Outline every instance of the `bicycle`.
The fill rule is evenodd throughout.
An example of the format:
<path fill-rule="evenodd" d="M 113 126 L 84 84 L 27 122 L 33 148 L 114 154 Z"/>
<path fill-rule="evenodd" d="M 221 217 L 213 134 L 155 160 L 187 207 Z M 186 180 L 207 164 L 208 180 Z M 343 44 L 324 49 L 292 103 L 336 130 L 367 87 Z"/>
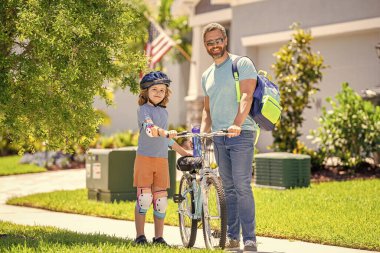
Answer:
<path fill-rule="evenodd" d="M 184 246 L 189 248 L 193 246 L 195 242 L 198 226 L 198 222 L 202 219 L 203 235 L 207 249 L 219 248 L 224 249 L 226 241 L 227 225 L 227 217 L 226 204 L 223 187 L 216 170 L 211 168 L 210 159 L 210 151 L 207 147 L 206 141 L 215 136 L 225 136 L 229 133 L 225 131 L 218 131 L 210 133 L 197 133 L 183 132 L 178 134 L 176 138 L 183 137 L 194 137 L 200 139 L 202 150 L 200 157 L 182 157 L 177 160 L 177 169 L 183 172 L 180 182 L 179 190 L 179 194 L 174 194 L 173 199 L 175 203 L 178 203 L 179 223 L 181 238 Z"/>

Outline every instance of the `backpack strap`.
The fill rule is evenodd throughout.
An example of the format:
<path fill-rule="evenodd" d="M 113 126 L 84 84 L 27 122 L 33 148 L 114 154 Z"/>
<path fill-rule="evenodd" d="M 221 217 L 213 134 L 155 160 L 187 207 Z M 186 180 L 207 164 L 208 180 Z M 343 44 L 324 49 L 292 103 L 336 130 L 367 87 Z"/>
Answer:
<path fill-rule="evenodd" d="M 252 59 L 251 59 L 247 56 L 238 56 L 232 63 L 232 74 L 235 81 L 236 94 L 237 98 L 237 102 L 240 103 L 241 99 L 240 85 L 239 78 L 239 74 L 237 64 L 240 59 L 244 57 L 248 58 L 253 63 L 254 67 L 255 65 Z"/>
<path fill-rule="evenodd" d="M 239 74 L 237 66 L 238 61 L 243 57 L 241 56 L 239 56 L 233 61 L 232 66 L 232 74 L 234 78 L 235 82 L 236 94 L 237 102 L 240 103 L 241 97 L 240 89 Z"/>
<path fill-rule="evenodd" d="M 244 57 L 246 57 L 251 60 L 254 65 L 254 63 L 249 57 L 245 56 L 238 56 L 232 63 L 232 74 L 234 78 L 235 82 L 236 94 L 237 98 L 237 102 L 240 103 L 241 99 L 240 85 L 239 78 L 239 74 L 237 64 L 240 59 Z M 260 126 L 257 130 L 254 145 L 256 146 L 257 143 L 259 138 L 260 132 Z"/>

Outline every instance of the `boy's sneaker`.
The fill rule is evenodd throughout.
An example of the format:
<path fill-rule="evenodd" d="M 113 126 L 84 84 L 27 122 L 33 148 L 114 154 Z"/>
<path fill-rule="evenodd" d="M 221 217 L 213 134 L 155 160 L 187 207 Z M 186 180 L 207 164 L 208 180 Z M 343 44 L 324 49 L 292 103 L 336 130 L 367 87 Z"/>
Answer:
<path fill-rule="evenodd" d="M 134 243 L 140 245 L 144 245 L 148 243 L 146 238 L 145 235 L 141 235 L 137 237 L 134 241 Z"/>
<path fill-rule="evenodd" d="M 153 238 L 153 244 L 158 244 L 164 246 L 169 246 L 165 240 L 161 237 L 157 237 L 159 238 Z"/>
<path fill-rule="evenodd" d="M 249 252 L 257 252 L 257 243 L 251 240 L 247 240 L 244 244 L 244 252 L 248 251 Z"/>
<path fill-rule="evenodd" d="M 240 240 L 235 239 L 231 239 L 227 237 L 227 240 L 225 245 L 225 249 L 240 249 Z"/>

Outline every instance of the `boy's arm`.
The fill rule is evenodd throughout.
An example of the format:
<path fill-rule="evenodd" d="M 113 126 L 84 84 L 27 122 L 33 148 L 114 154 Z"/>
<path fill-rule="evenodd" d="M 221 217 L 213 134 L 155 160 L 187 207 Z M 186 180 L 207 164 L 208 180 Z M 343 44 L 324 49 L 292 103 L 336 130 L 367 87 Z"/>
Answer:
<path fill-rule="evenodd" d="M 149 137 L 173 137 L 176 135 L 176 131 L 175 133 L 172 131 L 167 131 L 155 125 L 151 119 L 146 119 L 143 124 L 143 127 L 146 133 Z"/>
<path fill-rule="evenodd" d="M 190 152 L 181 147 L 178 143 L 174 141 L 173 145 L 170 147 L 182 156 L 191 156 L 194 155 Z"/>

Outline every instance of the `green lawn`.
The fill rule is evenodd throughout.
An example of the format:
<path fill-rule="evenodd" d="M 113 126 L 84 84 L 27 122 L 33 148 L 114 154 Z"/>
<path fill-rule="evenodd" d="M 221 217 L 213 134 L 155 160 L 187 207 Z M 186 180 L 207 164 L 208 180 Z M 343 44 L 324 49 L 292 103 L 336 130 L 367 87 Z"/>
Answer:
<path fill-rule="evenodd" d="M 174 247 L 172 248 L 151 245 L 138 247 L 133 245 L 132 240 L 96 234 L 85 234 L 77 233 L 51 227 L 35 226 L 27 226 L 17 225 L 7 222 L 0 222 L 0 252 L 12 252 L 16 253 L 23 252 L 49 252 L 54 253 L 59 252 L 61 253 L 84 252 L 88 253 L 93 252 L 129 252 L 152 253 L 161 252 L 166 253 L 179 251 L 179 249 Z M 187 252 L 198 252 L 202 253 L 211 251 L 196 249 L 185 249 L 181 248 L 180 251 Z M 215 251 L 219 252 L 223 251 Z"/>
<path fill-rule="evenodd" d="M 16 156 L 11 156 L 1 157 L 0 162 L 0 176 L 2 176 L 20 174 L 30 173 L 43 172 L 47 171 L 46 168 L 40 167 L 35 165 L 27 164 L 19 164 L 19 160 L 22 158 L 20 156 L 14 155 Z"/>
<path fill-rule="evenodd" d="M 310 187 L 290 190 L 254 189 L 256 204 L 257 235 L 280 238 L 297 239 L 304 241 L 355 248 L 374 250 L 380 251 L 380 179 L 372 180 L 357 180 L 342 182 L 333 182 L 314 184 Z M 135 202 L 106 203 L 87 200 L 87 189 L 72 191 L 59 191 L 50 193 L 36 194 L 9 200 L 7 204 L 22 205 L 43 208 L 50 210 L 129 220 L 133 220 Z M 166 221 L 167 225 L 178 225 L 177 205 L 170 200 Z M 152 207 L 147 214 L 147 221 L 152 223 Z"/>

